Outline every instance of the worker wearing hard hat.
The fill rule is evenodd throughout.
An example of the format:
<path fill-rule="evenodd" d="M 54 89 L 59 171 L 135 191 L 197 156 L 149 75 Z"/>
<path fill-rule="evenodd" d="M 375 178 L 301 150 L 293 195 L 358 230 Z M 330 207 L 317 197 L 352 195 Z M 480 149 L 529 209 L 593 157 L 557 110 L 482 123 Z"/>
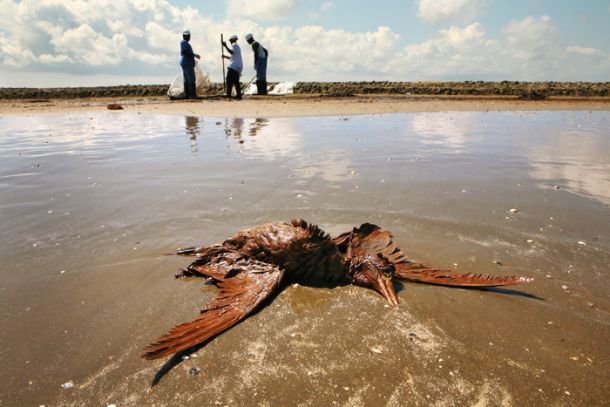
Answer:
<path fill-rule="evenodd" d="M 183 39 L 180 43 L 181 58 L 180 63 L 183 71 L 185 98 L 189 99 L 193 99 L 197 97 L 196 92 L 196 79 L 194 67 L 195 67 L 195 58 L 200 60 L 200 55 L 194 53 L 192 48 L 189 43 L 191 36 L 190 30 L 185 30 L 183 33 Z"/>
<path fill-rule="evenodd" d="M 252 47 L 254 55 L 254 68 L 256 71 L 256 76 L 257 94 L 262 95 L 267 94 L 267 86 L 266 75 L 268 55 L 268 51 L 262 45 L 255 41 L 252 34 L 247 34 L 245 37 L 247 41 Z"/>
<path fill-rule="evenodd" d="M 238 39 L 237 35 L 232 35 L 229 39 L 231 47 L 227 46 L 225 41 L 221 42 L 225 49 L 229 52 L 230 56 L 223 55 L 223 58 L 230 59 L 226 78 L 227 90 L 227 97 L 231 99 L 232 88 L 235 87 L 236 93 L 236 99 L 240 100 L 241 98 L 240 76 L 243 69 L 243 65 L 240 46 L 236 43 Z"/>

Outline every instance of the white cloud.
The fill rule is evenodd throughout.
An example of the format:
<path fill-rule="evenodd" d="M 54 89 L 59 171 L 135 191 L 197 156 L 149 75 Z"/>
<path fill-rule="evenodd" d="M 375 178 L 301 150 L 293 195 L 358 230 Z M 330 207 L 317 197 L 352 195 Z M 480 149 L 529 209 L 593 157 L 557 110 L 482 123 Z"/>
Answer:
<path fill-rule="evenodd" d="M 342 30 L 326 30 L 320 26 L 306 26 L 295 29 L 288 27 L 274 27 L 264 30 L 264 38 L 267 39 L 266 45 L 272 50 L 281 50 L 281 55 L 270 54 L 276 66 L 286 74 L 301 77 L 308 76 L 312 78 L 345 78 L 345 73 L 351 73 L 360 69 L 383 71 L 387 68 L 387 58 L 396 47 L 400 37 L 387 27 L 379 27 L 375 32 L 367 32 L 355 33 Z"/>
<path fill-rule="evenodd" d="M 586 47 L 574 46 L 568 46 L 570 47 L 566 47 L 566 51 L 570 53 L 589 56 L 601 56 L 602 52 L 599 50 L 595 48 Z"/>
<path fill-rule="evenodd" d="M 24 0 L 19 2 L 11 0 L 0 0 L 0 7 L 3 11 L 0 22 L 5 33 L 0 43 L 0 66 L 22 70 L 26 68 L 36 71 L 43 71 L 50 66 L 57 70 L 62 69 L 67 72 L 102 73 L 109 67 L 129 69 L 129 65 L 137 66 L 143 61 L 155 61 L 167 67 L 174 58 L 175 46 L 170 55 L 168 46 L 160 47 L 161 51 L 155 49 L 155 44 L 151 44 L 144 35 L 145 22 L 159 20 L 170 26 L 177 26 L 181 17 L 180 10 L 164 0 L 121 2 L 113 2 L 105 0 L 91 0 L 86 2 L 79 0 L 44 0 L 40 1 Z M 166 30 L 165 43 L 169 40 Z M 157 37 L 151 36 L 153 43 Z"/>
<path fill-rule="evenodd" d="M 335 3 L 332 1 L 325 1 L 321 4 L 320 9 L 325 12 L 326 12 L 331 10 L 335 8 Z"/>
<path fill-rule="evenodd" d="M 529 17 L 509 22 L 495 39 L 490 38 L 481 23 L 455 24 L 438 30 L 436 34 L 419 43 L 405 44 L 392 28 L 381 26 L 366 32 L 357 32 L 312 25 L 293 27 L 275 23 L 263 25 L 252 19 L 231 16 L 225 20 L 217 20 L 201 15 L 196 9 L 176 7 L 168 0 L 115 2 L 108 0 L 0 0 L 0 86 L 16 86 L 18 80 L 24 87 L 48 77 L 51 85 L 66 82 L 69 75 L 78 76 L 73 83 L 88 82 L 79 78 L 86 74 L 94 80 L 116 82 L 122 77 L 134 84 L 134 78 L 168 84 L 179 70 L 179 43 L 183 29 L 191 28 L 193 49 L 202 56 L 202 70 L 211 74 L 212 80 L 220 82 L 222 73 L 218 35 L 234 33 L 240 35 L 245 66 L 243 75 L 248 79 L 253 75 L 251 48 L 243 41 L 243 34 L 250 32 L 270 51 L 269 80 L 425 80 L 429 79 L 546 80 L 606 80 L 610 67 L 610 57 L 601 50 L 562 43 L 558 31 L 549 16 Z M 580 64 L 583 54 L 596 58 L 595 63 Z"/>
<path fill-rule="evenodd" d="M 463 28 L 453 26 L 448 29 L 440 30 L 437 37 L 418 44 L 407 46 L 404 51 L 402 58 L 395 62 L 405 67 L 408 72 L 425 72 L 424 80 L 443 76 L 451 72 L 471 72 L 478 69 L 479 66 L 487 66 L 486 53 L 481 51 L 492 47 L 485 39 L 485 33 L 480 23 L 474 23 Z M 404 79 L 420 79 L 418 78 L 408 77 Z"/>
<path fill-rule="evenodd" d="M 557 35 L 557 30 L 549 16 L 542 16 L 538 18 L 529 16 L 521 20 L 513 20 L 501 30 L 506 37 L 507 46 L 504 51 L 504 59 L 510 61 L 513 68 L 523 77 L 527 75 L 542 79 L 549 79 L 557 71 L 549 71 L 550 66 L 557 66 L 558 62 L 562 57 L 563 52 L 559 45 L 559 39 Z"/>
<path fill-rule="evenodd" d="M 522 20 L 513 20 L 506 25 L 502 30 L 511 45 L 520 47 L 524 47 L 528 49 L 537 48 L 542 44 L 550 44 L 555 42 L 556 38 L 556 29 L 549 16 L 544 15 L 538 18 L 531 16 L 526 17 Z"/>
<path fill-rule="evenodd" d="M 418 16 L 425 21 L 435 23 L 450 21 L 473 21 L 485 7 L 485 0 L 417 0 L 418 10 Z"/>
<path fill-rule="evenodd" d="M 239 16 L 244 17 L 251 18 L 255 20 L 268 20 L 273 21 L 282 19 L 295 9 L 296 5 L 296 0 L 227 0 L 227 15 L 231 17 Z"/>
<path fill-rule="evenodd" d="M 548 16 L 535 17 L 529 16 L 521 20 L 513 20 L 502 28 L 500 38 L 491 40 L 486 34 L 480 23 L 474 23 L 464 27 L 453 26 L 439 31 L 435 37 L 420 43 L 406 46 L 391 62 L 393 71 L 401 72 L 403 80 L 449 79 L 464 80 L 604 80 L 610 67 L 610 57 L 595 53 L 593 49 L 572 48 L 570 52 L 565 52 L 554 24 Z M 597 63 L 584 66 L 578 61 L 578 52 L 598 55 L 600 59 Z"/>

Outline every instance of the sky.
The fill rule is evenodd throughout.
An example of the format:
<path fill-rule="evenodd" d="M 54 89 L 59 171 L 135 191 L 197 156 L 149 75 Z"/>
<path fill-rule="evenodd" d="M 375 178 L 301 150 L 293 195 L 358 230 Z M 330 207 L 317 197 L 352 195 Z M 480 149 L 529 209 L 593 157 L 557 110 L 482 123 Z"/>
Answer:
<path fill-rule="evenodd" d="M 201 68 L 215 81 L 222 81 L 220 33 L 239 35 L 244 61 L 243 81 L 247 81 L 254 74 L 251 49 L 243 38 L 249 32 L 269 51 L 268 81 L 373 81 L 478 80 L 560 81 L 610 81 L 610 0 L 393 0 L 371 1 L 336 0 L 24 0 L 0 0 L 0 87 L 93 86 L 131 84 L 169 84 L 179 71 L 179 44 L 183 29 L 191 30 L 193 50 L 202 55 Z"/>

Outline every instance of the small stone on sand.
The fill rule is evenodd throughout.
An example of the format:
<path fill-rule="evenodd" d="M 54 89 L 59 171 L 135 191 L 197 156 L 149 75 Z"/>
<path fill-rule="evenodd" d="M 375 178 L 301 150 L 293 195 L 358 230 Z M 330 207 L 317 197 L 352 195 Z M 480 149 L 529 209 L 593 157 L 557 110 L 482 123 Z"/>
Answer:
<path fill-rule="evenodd" d="M 65 389 L 69 389 L 74 388 L 74 383 L 72 381 L 68 381 L 68 382 L 62 384 L 61 387 Z"/>

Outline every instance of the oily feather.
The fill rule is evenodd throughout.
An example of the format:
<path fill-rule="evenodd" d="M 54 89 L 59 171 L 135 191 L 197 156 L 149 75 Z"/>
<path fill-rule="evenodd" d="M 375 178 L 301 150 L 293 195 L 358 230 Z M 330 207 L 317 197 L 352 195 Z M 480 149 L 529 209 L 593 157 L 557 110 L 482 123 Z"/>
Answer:
<path fill-rule="evenodd" d="M 284 272 L 275 266 L 233 253 L 232 255 L 227 254 L 211 261 L 206 269 L 201 266 L 200 273 L 218 277 L 217 284 L 221 291 L 201 312 L 200 316 L 190 322 L 178 325 L 146 347 L 142 357 L 146 359 L 155 359 L 187 349 L 204 342 L 210 339 L 233 326 L 253 311 L 279 288 Z"/>
<path fill-rule="evenodd" d="M 460 273 L 450 270 L 434 268 L 424 263 L 411 263 L 404 262 L 395 264 L 396 270 L 395 276 L 403 280 L 439 285 L 469 287 L 489 287 L 513 285 L 517 284 L 528 283 L 534 280 L 533 278 L 514 276 L 499 276 L 499 277 L 481 274 L 469 273 Z"/>
<path fill-rule="evenodd" d="M 449 270 L 436 268 L 424 263 L 418 263 L 408 260 L 399 247 L 393 242 L 391 233 L 383 230 L 378 226 L 366 223 L 350 232 L 344 233 L 333 240 L 346 256 L 362 255 L 366 253 L 374 255 L 381 254 L 393 263 L 396 269 L 395 276 L 399 279 L 423 283 L 451 286 L 476 287 L 489 287 L 511 285 L 532 282 L 533 278 L 513 276 L 503 276 L 499 277 L 472 273 L 464 274 Z"/>

